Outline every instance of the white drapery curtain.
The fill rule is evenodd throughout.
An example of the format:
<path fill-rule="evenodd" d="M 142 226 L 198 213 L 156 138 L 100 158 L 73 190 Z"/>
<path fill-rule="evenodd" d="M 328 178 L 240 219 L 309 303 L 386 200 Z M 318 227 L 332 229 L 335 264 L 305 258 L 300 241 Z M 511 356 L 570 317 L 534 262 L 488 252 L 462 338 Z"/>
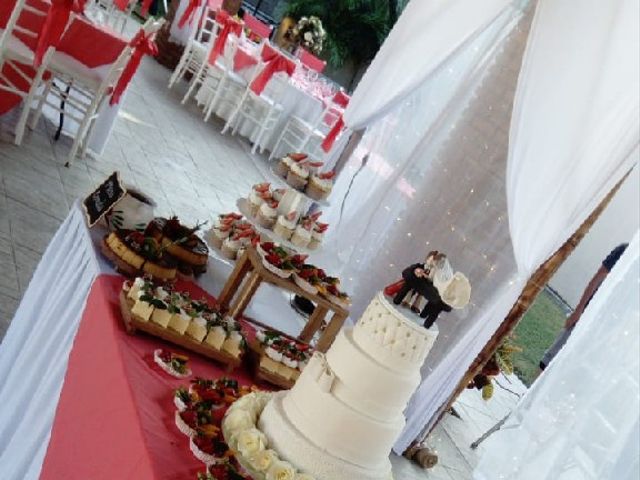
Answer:
<path fill-rule="evenodd" d="M 431 0 L 427 1 L 413 1 L 408 4 L 388 37 L 360 82 L 344 115 L 345 124 L 354 130 L 369 126 L 397 108 L 398 104 L 408 97 L 456 51 L 499 16 L 509 4 L 509 0 Z"/>
<path fill-rule="evenodd" d="M 483 455 L 473 477 L 478 480 L 634 480 L 640 477 L 640 359 L 638 353 L 640 338 L 640 305 L 638 292 L 640 272 L 638 233 L 590 303 L 565 346 L 521 401 L 506 424 L 485 442 Z"/>
<path fill-rule="evenodd" d="M 578 5 L 572 0 L 540 0 L 532 29 L 515 100 L 510 139 L 507 187 L 511 236 L 519 269 L 525 275 L 531 273 L 575 231 L 588 215 L 638 159 L 639 105 L 640 8 L 637 0 L 584 0 Z"/>
<path fill-rule="evenodd" d="M 638 3 L 633 0 L 588 1 L 579 8 L 570 0 L 539 0 L 519 78 L 511 122 L 507 176 L 507 190 L 510 230 L 518 274 L 493 301 L 489 302 L 477 321 L 493 328 L 513 304 L 530 275 L 572 234 L 610 190 L 638 160 L 639 58 L 638 37 L 640 33 Z M 408 425 L 395 449 L 402 451 L 418 433 L 421 426 L 433 422 L 434 403 L 441 404 L 433 391 L 450 390 L 454 386 L 441 383 L 443 377 L 434 373 L 425 379 L 407 411 Z M 464 339 L 451 349 L 463 355 L 464 361 L 451 355 L 455 376 L 461 378 L 464 371 L 456 367 L 469 364 L 490 337 L 488 328 L 476 331 L 475 340 L 465 346 Z"/>
<path fill-rule="evenodd" d="M 508 82 L 519 74 L 518 35 L 527 37 L 526 26 L 512 27 L 520 2 L 513 4 L 474 35 L 466 39 L 412 94 L 396 105 L 395 110 L 371 126 L 337 182 L 327 218 L 332 225 L 322 262 L 337 267 L 354 298 L 353 314 L 356 318 L 376 291 L 397 278 L 401 268 L 422 258 L 430 248 L 447 251 L 455 268 L 468 274 L 474 286 L 470 308 L 449 314 L 439 321 L 441 336 L 423 369 L 423 382 L 407 408 L 407 426 L 394 449 L 401 453 L 434 417 L 481 348 L 485 345 L 516 299 L 532 272 L 561 245 L 635 161 L 633 129 L 637 97 L 630 91 L 637 65 L 637 38 L 628 38 L 634 28 L 629 1 L 591 2 L 568 15 L 568 1 L 541 1 L 519 83 L 511 129 L 511 145 L 507 180 L 507 139 L 503 137 L 502 124 L 509 124 L 514 93 Z M 616 59 L 624 59 L 628 82 L 614 82 L 607 73 L 594 75 L 596 65 L 613 65 Z M 580 62 L 576 70 L 590 78 L 578 80 L 590 86 L 576 89 L 573 63 Z M 591 38 L 580 46 L 587 52 L 574 56 L 575 41 L 582 36 Z M 601 122 L 615 117 L 615 128 L 596 131 Z M 589 120 L 589 127 L 576 132 L 575 119 Z M 507 223 L 507 189 L 511 216 Z M 509 228 L 518 242 L 512 247 Z M 386 69 L 374 61 L 372 68 Z M 582 162 L 587 149 L 590 161 Z M 550 151 L 563 153 L 546 158 Z M 547 167 L 554 175 L 544 176 Z"/>

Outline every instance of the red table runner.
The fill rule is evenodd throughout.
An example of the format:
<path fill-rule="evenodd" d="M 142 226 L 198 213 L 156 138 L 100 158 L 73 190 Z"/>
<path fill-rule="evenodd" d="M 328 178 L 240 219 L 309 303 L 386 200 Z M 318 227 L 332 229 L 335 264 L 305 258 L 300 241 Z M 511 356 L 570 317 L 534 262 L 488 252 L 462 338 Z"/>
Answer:
<path fill-rule="evenodd" d="M 190 453 L 188 438 L 178 431 L 174 423 L 173 391 L 189 382 L 170 377 L 153 362 L 153 352 L 157 347 L 188 354 L 194 376 L 217 379 L 225 374 L 221 365 L 146 335 L 130 335 L 125 332 L 119 309 L 118 296 L 124 279 L 120 276 L 104 275 L 94 281 L 72 350 L 41 475 L 41 480 L 101 480 L 152 479 L 181 480 L 195 479 L 197 471 L 204 471 L 204 465 Z M 178 290 L 191 292 L 192 298 L 212 298 L 192 282 L 178 283 Z M 233 375 L 241 384 L 250 385 L 251 381 L 244 370 L 238 369 Z"/>

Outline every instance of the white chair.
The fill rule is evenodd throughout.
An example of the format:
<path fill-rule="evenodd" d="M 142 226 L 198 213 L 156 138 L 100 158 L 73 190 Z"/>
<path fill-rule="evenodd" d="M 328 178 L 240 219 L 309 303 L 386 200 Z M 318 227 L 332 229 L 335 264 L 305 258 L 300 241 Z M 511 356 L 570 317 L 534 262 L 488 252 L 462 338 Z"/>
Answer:
<path fill-rule="evenodd" d="M 170 89 L 188 73 L 196 75 L 207 62 L 210 49 L 216 39 L 219 29 L 219 25 L 215 19 L 215 11 L 210 8 L 207 2 L 198 21 L 199 29 L 197 26 L 191 30 L 190 36 L 184 51 L 176 67 L 169 80 L 168 88 Z"/>
<path fill-rule="evenodd" d="M 280 72 L 273 75 L 262 93 L 258 95 L 251 88 L 251 84 L 260 74 L 267 64 L 261 61 L 252 78 L 239 101 L 226 122 L 222 131 L 224 135 L 231 127 L 233 136 L 238 130 L 246 121 L 254 125 L 257 130 L 257 135 L 254 129 L 252 153 L 255 154 L 258 148 L 262 154 L 265 148 L 264 144 L 268 134 L 272 132 L 279 121 L 284 109 L 281 100 L 286 91 L 290 78 L 284 73 Z M 264 46 L 270 48 L 268 44 Z"/>
<path fill-rule="evenodd" d="M 26 4 L 26 0 L 18 0 L 15 5 L 4 29 L 0 31 L 0 91 L 5 91 L 17 95 L 23 99 L 24 106 L 16 127 L 14 140 L 16 145 L 20 145 L 22 141 L 30 105 L 33 100 L 36 91 L 36 87 L 41 81 L 46 69 L 46 61 L 42 62 L 34 77 L 27 75 L 17 64 L 33 65 L 35 56 L 34 51 L 15 35 L 19 34 L 31 38 L 35 43 L 38 37 L 40 25 L 29 26 L 20 16 L 25 12 L 42 18 L 43 23 L 47 15 L 47 10 L 41 10 Z M 20 88 L 13 80 L 1 72 L 8 65 L 16 76 L 20 78 L 29 87 L 25 90 Z"/>
<path fill-rule="evenodd" d="M 322 159 L 325 155 L 319 148 L 322 142 L 333 126 L 338 120 L 343 110 L 342 106 L 334 102 L 335 96 L 325 104 L 325 107 L 319 116 L 309 121 L 299 116 L 293 115 L 289 118 L 283 130 L 269 156 L 269 160 L 276 158 L 284 153 L 283 147 L 287 147 L 285 152 L 304 152 L 309 154 L 313 154 L 313 158 Z"/>
<path fill-rule="evenodd" d="M 100 24 L 108 26 L 117 32 L 124 33 L 129 19 L 137 3 L 137 0 L 129 0 L 128 4 L 124 12 L 115 6 L 114 0 L 89 0 L 86 5 L 85 10 L 87 17 Z"/>
<path fill-rule="evenodd" d="M 214 66 L 209 66 L 206 70 L 201 89 L 204 94 L 203 97 L 208 99 L 204 106 L 204 121 L 208 122 L 211 114 L 217 111 L 222 105 L 226 104 L 231 106 L 231 112 L 238 105 L 242 98 L 248 85 L 246 78 L 252 78 L 259 64 L 246 68 L 242 71 L 243 75 L 234 71 L 234 59 L 239 47 L 240 38 L 231 35 L 228 40 L 228 44 L 225 50 L 224 58 L 219 59 Z"/>
<path fill-rule="evenodd" d="M 45 105 L 57 112 L 65 115 L 65 118 L 78 124 L 78 129 L 74 136 L 74 140 L 65 165 L 69 166 L 80 150 L 81 158 L 85 155 L 93 127 L 100 107 L 110 94 L 117 83 L 131 56 L 133 47 L 127 45 L 112 65 L 102 74 L 93 69 L 87 67 L 69 56 L 50 49 L 46 55 L 47 67 L 51 75 L 44 83 L 44 91 L 35 97 L 38 101 L 31 124 L 32 128 L 37 124 Z M 163 26 L 164 20 L 149 19 L 142 28 L 148 36 L 153 35 Z M 76 16 L 75 21 L 85 21 Z"/>

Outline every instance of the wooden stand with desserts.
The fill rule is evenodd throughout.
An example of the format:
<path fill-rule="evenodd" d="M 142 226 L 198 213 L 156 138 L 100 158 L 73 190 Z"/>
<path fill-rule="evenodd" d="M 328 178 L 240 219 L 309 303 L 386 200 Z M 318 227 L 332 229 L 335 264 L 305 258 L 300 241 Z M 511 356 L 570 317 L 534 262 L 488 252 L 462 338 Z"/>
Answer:
<path fill-rule="evenodd" d="M 121 290 L 119 295 L 120 309 L 127 333 L 134 334 L 138 331 L 141 331 L 169 342 L 214 360 L 226 366 L 226 371 L 230 373 L 242 364 L 242 356 L 235 357 L 225 351 L 216 349 L 205 343 L 199 343 L 192 339 L 187 335 L 183 335 L 149 321 L 145 321 L 132 314 L 133 300 L 128 299 L 124 290 Z"/>
<path fill-rule="evenodd" d="M 248 247 L 243 255 L 237 262 L 218 299 L 218 304 L 220 308 L 233 318 L 240 318 L 263 281 L 305 298 L 314 303 L 316 307 L 298 338 L 300 342 L 309 343 L 313 337 L 321 328 L 329 312 L 333 313 L 316 346 L 317 351 L 326 352 L 335 339 L 350 313 L 345 308 L 317 294 L 313 294 L 302 289 L 291 280 L 279 277 L 265 268 L 259 255 L 254 247 Z"/>

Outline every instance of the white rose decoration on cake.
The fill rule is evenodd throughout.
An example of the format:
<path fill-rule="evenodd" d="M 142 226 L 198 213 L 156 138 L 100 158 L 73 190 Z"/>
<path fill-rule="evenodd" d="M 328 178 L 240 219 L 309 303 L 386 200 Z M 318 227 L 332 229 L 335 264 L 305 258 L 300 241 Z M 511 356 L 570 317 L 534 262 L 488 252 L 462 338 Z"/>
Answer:
<path fill-rule="evenodd" d="M 260 472 L 264 472 L 268 470 L 274 463 L 278 461 L 278 457 L 275 451 L 271 450 L 264 450 L 253 453 L 249 456 L 247 460 L 252 468 Z"/>
<path fill-rule="evenodd" d="M 255 425 L 255 422 L 249 412 L 239 409 L 234 409 L 233 411 L 229 411 L 226 416 L 224 420 L 225 428 L 232 432 L 245 430 L 249 429 Z"/>
<path fill-rule="evenodd" d="M 295 470 L 292 465 L 287 462 L 283 461 L 279 461 L 272 465 L 269 469 L 266 476 L 266 480 L 295 480 L 296 474 Z"/>
<path fill-rule="evenodd" d="M 259 430 L 255 428 L 250 428 L 240 432 L 235 437 L 235 442 L 237 450 L 242 456 L 246 457 L 251 454 L 265 449 L 267 442 L 266 436 Z"/>

